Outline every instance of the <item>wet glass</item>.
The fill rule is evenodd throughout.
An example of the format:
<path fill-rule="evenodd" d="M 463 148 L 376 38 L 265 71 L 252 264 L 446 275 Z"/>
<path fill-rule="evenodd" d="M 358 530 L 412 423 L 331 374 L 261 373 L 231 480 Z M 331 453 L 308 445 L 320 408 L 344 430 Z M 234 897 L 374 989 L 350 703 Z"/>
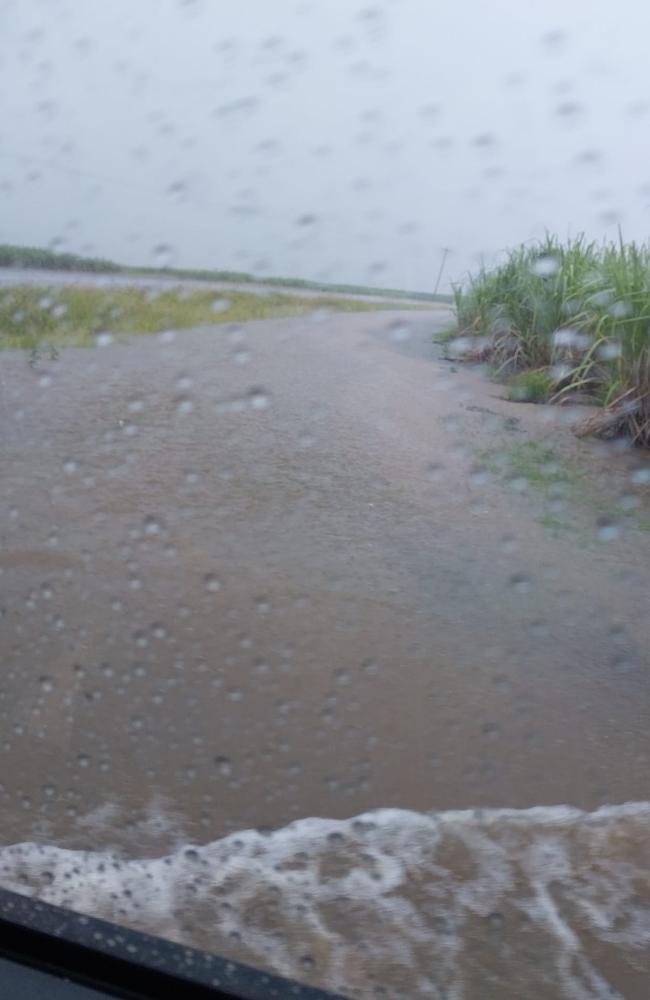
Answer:
<path fill-rule="evenodd" d="M 650 523 L 650 258 L 647 252 L 648 13 L 636 1 L 548 3 L 532 10 L 505 0 L 444 5 L 418 0 L 247 3 L 5 0 L 0 13 L 0 77 L 5 111 L 0 122 L 0 455 L 2 479 L 0 574 L 0 886 L 359 998 L 645 998 L 650 960 L 648 646 Z"/>

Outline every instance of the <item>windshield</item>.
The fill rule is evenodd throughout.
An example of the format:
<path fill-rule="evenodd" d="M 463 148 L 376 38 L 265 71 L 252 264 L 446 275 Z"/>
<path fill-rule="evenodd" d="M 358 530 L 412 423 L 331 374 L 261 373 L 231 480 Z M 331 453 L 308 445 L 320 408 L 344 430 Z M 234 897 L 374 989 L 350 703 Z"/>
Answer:
<path fill-rule="evenodd" d="M 649 767 L 650 331 L 647 14 L 639 0 L 445 5 L 416 0 L 275 2 L 6 0 L 0 12 L 0 70 L 4 103 L 0 169 L 1 753 L 0 886 L 190 945 L 353 998 L 645 998 L 650 951 Z"/>

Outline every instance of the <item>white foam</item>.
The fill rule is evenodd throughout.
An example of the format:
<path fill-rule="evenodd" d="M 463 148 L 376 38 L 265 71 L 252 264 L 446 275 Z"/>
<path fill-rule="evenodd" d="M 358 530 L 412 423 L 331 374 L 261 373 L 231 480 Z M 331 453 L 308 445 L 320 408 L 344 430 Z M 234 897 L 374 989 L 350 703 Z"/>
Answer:
<path fill-rule="evenodd" d="M 0 883 L 10 889 L 237 958 L 358 997 L 376 997 L 371 974 L 386 986 L 389 996 L 477 998 L 486 975 L 503 981 L 503 996 L 535 996 L 542 981 L 548 995 L 589 1000 L 619 996 L 594 965 L 593 950 L 599 944 L 617 947 L 622 975 L 650 948 L 650 878 L 647 849 L 650 838 L 650 803 L 629 803 L 588 813 L 568 807 L 458 811 L 428 814 L 385 808 L 349 820 L 303 819 L 267 835 L 250 829 L 201 846 L 181 845 L 163 858 L 129 859 L 109 851 L 85 852 L 27 842 L 0 849 Z M 109 836 L 102 824 L 115 818 L 110 810 L 93 817 L 89 826 Z M 507 991 L 514 982 L 519 983 L 520 994 Z"/>

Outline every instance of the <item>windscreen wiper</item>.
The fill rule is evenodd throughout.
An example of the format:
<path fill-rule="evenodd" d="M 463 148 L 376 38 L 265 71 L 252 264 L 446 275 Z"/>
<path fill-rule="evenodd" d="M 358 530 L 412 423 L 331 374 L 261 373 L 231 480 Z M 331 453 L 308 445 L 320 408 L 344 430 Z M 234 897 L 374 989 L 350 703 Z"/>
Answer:
<path fill-rule="evenodd" d="M 163 996 L 181 1000 L 346 1000 L 339 994 L 331 994 L 204 952 L 0 889 L 0 997 L 15 1000 L 101 1000 L 109 996 L 131 1000 L 160 1000 Z"/>

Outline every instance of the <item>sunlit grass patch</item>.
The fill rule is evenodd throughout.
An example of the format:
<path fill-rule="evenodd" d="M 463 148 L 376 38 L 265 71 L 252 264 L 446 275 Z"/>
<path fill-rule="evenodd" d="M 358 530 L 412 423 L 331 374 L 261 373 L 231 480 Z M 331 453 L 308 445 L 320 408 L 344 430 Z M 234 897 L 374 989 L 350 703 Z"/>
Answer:
<path fill-rule="evenodd" d="M 263 294 L 237 291 L 218 293 L 206 290 L 186 291 L 181 289 L 160 291 L 139 288 L 99 289 L 82 287 L 38 288 L 30 285 L 0 288 L 0 346 L 37 350 L 42 344 L 49 348 L 91 346 L 137 335 L 154 333 L 169 329 L 185 329 L 197 326 L 306 315 L 323 316 L 330 312 L 361 312 L 387 308 L 385 303 L 373 303 L 331 296 L 300 296 L 276 293 Z"/>

